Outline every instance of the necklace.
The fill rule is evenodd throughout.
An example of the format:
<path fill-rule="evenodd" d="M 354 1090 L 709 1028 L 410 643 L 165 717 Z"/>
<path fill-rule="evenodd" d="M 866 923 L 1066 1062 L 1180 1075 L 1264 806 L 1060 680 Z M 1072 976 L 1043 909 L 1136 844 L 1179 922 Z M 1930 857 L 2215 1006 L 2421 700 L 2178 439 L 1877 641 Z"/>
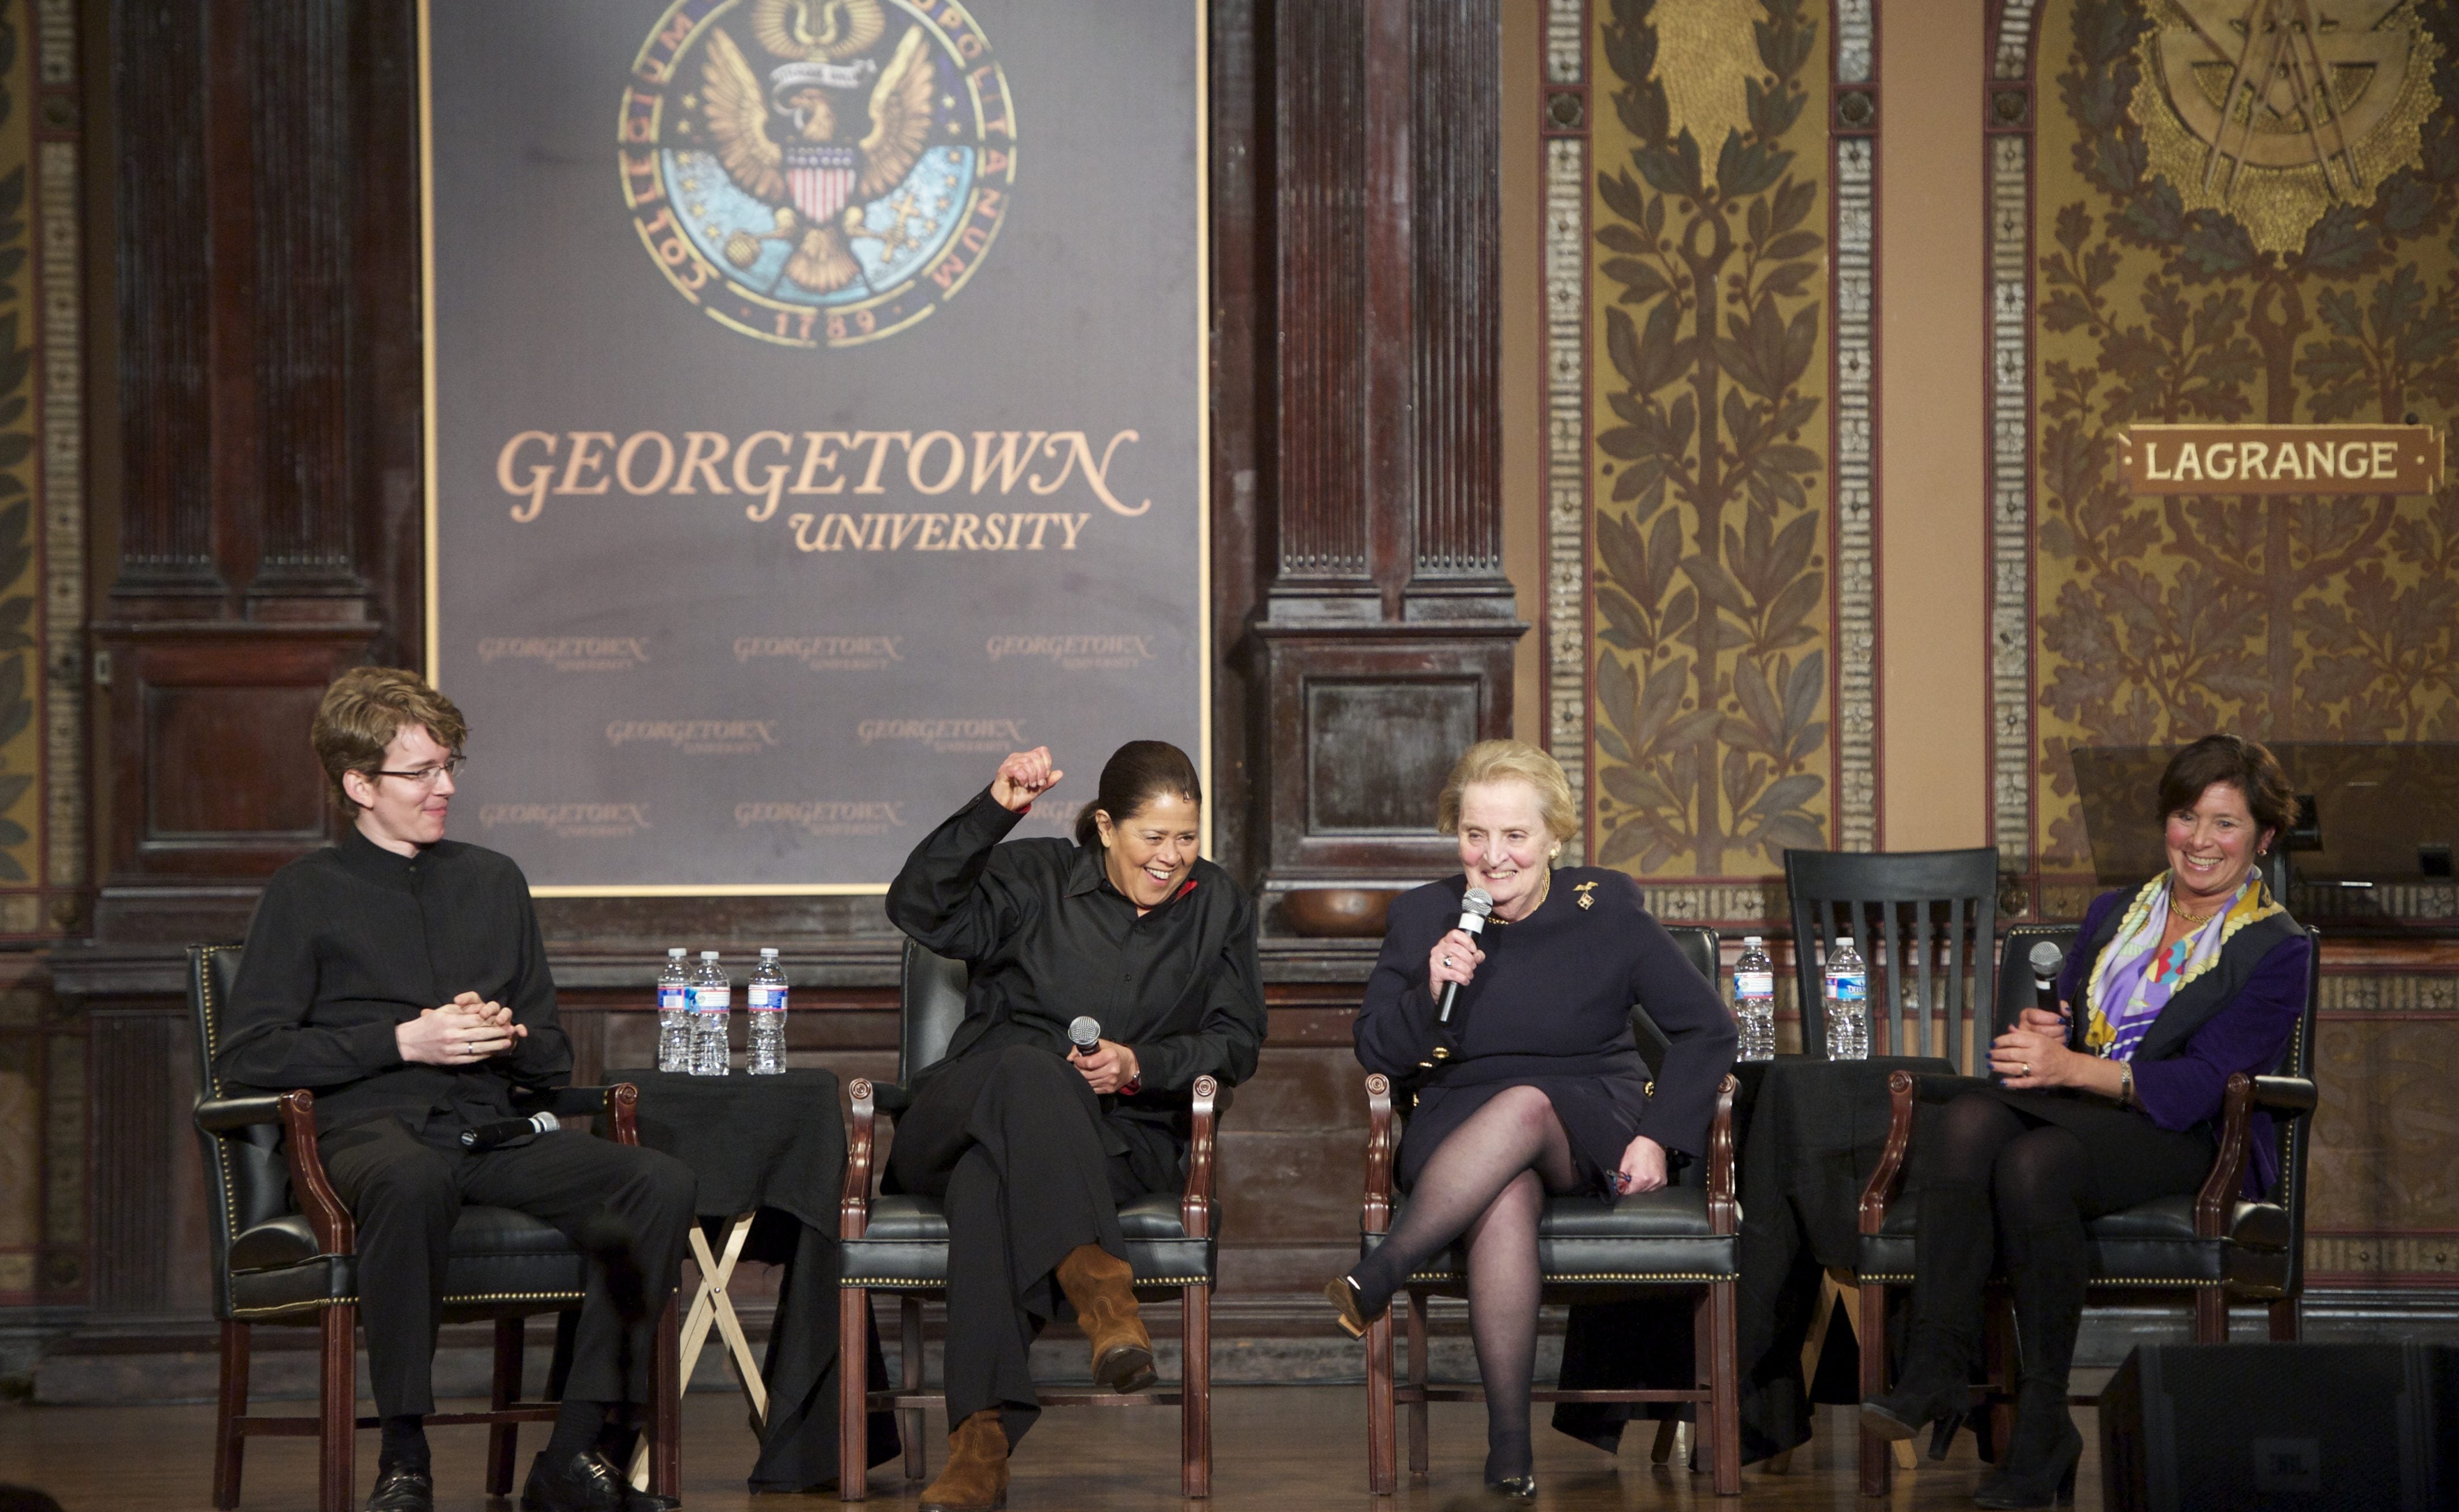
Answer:
<path fill-rule="evenodd" d="M 2209 922 L 2220 911 L 2217 906 L 2205 913 L 2197 914 L 2185 908 L 2177 899 L 2173 883 L 2169 892 L 2170 911 L 2193 923 L 2200 924 Z"/>
<path fill-rule="evenodd" d="M 1543 906 L 1550 891 L 1551 867 L 1549 865 L 1541 874 L 1540 885 L 1534 897 L 1521 916 L 1522 921 L 1531 916 Z M 1506 925 L 1514 921 L 1502 917 L 1498 914 L 1493 921 L 1499 924 Z"/>

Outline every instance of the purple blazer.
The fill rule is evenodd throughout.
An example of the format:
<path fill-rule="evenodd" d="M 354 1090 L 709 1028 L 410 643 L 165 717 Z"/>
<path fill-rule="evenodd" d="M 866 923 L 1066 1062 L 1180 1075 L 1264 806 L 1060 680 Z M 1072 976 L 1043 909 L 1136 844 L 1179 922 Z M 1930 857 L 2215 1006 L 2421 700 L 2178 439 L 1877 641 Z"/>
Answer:
<path fill-rule="evenodd" d="M 2220 963 L 2166 1003 L 2132 1059 L 2136 1104 L 2159 1127 L 2181 1132 L 2207 1124 L 2217 1135 L 2227 1078 L 2237 1072 L 2272 1075 L 2304 1010 L 2312 941 L 2284 913 L 2246 927 L 2223 948 Z M 2083 993 L 2094 965 L 2113 936 L 2133 889 L 2105 892 L 2091 904 L 2060 983 L 2060 995 L 2081 1020 Z M 2277 1144 L 2270 1117 L 2257 1110 L 2249 1123 L 2248 1197 L 2269 1193 L 2279 1174 Z"/>

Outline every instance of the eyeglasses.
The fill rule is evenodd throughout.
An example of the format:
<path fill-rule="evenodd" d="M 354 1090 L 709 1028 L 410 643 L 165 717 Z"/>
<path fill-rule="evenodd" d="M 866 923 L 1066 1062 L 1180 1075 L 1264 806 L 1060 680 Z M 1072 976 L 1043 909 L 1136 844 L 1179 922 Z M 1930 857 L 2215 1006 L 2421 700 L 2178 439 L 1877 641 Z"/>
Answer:
<path fill-rule="evenodd" d="M 403 771 L 380 769 L 374 775 L 403 778 L 431 790 L 439 778 L 449 775 L 456 780 L 466 766 L 466 758 L 456 755 L 442 765 Z"/>

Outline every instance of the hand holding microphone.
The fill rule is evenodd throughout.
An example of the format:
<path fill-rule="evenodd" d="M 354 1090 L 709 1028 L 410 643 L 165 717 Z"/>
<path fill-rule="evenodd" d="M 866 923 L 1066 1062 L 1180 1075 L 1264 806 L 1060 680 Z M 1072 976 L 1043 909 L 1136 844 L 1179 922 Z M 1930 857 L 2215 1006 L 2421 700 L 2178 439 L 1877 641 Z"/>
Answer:
<path fill-rule="evenodd" d="M 1067 1031 L 1072 1049 L 1069 1059 L 1097 1095 L 1133 1092 L 1140 1082 L 1140 1068 L 1132 1048 L 1102 1039 L 1099 1021 L 1085 1015 L 1072 1019 Z"/>
<path fill-rule="evenodd" d="M 1470 980 L 1486 956 L 1477 942 L 1493 906 L 1490 894 L 1482 888 L 1470 888 L 1462 898 L 1462 910 L 1456 927 L 1436 943 L 1429 956 L 1429 985 L 1440 984 L 1437 1023 L 1447 1026 L 1460 988 Z"/>
<path fill-rule="evenodd" d="M 2032 977 L 2035 1001 L 2020 1015 L 2020 1026 L 2041 1033 L 2058 1035 L 2071 1041 L 2071 1020 L 2057 999 L 2057 980 L 2064 964 L 2064 954 L 2056 943 L 2049 939 L 2035 943 L 2027 956 Z"/>

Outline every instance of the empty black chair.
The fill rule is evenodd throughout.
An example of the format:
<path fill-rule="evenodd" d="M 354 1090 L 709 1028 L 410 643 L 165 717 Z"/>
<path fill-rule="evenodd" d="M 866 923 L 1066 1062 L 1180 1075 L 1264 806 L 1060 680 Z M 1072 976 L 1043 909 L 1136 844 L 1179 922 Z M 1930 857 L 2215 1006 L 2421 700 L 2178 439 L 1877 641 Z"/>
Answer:
<path fill-rule="evenodd" d="M 898 1085 L 879 1085 L 858 1077 L 848 1085 L 851 1118 L 840 1223 L 842 1252 L 840 1359 L 864 1358 L 872 1291 L 894 1292 L 900 1303 L 900 1385 L 872 1393 L 857 1370 L 840 1370 L 840 1500 L 867 1498 L 868 1413 L 892 1408 L 902 1412 L 908 1479 L 924 1477 L 923 1409 L 945 1399 L 923 1390 L 922 1300 L 946 1290 L 949 1231 L 939 1203 L 922 1196 L 874 1194 L 872 1169 L 877 1120 L 906 1106 L 905 1087 L 918 1072 L 941 1060 L 966 1010 L 967 967 L 907 940 L 902 956 Z M 1182 1495 L 1208 1498 L 1211 1466 L 1209 1403 L 1209 1300 L 1216 1273 L 1215 1124 L 1230 1096 L 1209 1075 L 1193 1083 L 1186 1185 L 1180 1195 L 1147 1195 L 1122 1208 L 1119 1216 L 1139 1301 L 1181 1300 L 1182 1387 L 1124 1397 L 1105 1393 L 1040 1393 L 1041 1405 L 1177 1405 L 1181 1411 Z"/>
<path fill-rule="evenodd" d="M 194 1113 L 203 1161 L 214 1271 L 214 1313 L 221 1325 L 212 1504 L 225 1510 L 238 1505 L 245 1438 L 258 1434 L 319 1438 L 319 1512 L 348 1512 L 354 1504 L 355 1433 L 380 1421 L 357 1415 L 355 1395 L 356 1265 L 353 1218 L 331 1188 L 319 1157 L 311 1092 L 228 1098 L 214 1069 L 221 1009 L 237 980 L 242 951 L 229 946 L 190 947 L 189 998 L 195 1018 L 200 1095 Z M 485 1424 L 490 1427 L 487 1489 L 494 1497 L 511 1493 L 518 1423 L 555 1419 L 553 1402 L 521 1402 L 525 1318 L 578 1309 L 585 1297 L 588 1261 L 557 1228 L 512 1208 L 464 1207 L 452 1235 L 443 1303 L 447 1322 L 494 1322 L 494 1388 L 489 1411 L 429 1415 L 430 1425 Z M 247 1411 L 251 1330 L 258 1325 L 314 1327 L 322 1332 L 318 1415 L 251 1416 Z M 676 1334 L 672 1301 L 658 1335 L 649 1435 L 651 1490 L 676 1496 L 680 1481 Z M 522 1110 L 569 1117 L 607 1116 L 618 1143 L 638 1144 L 632 1121 L 638 1090 L 623 1084 L 553 1089 L 521 1102 Z"/>
<path fill-rule="evenodd" d="M 1838 940 L 1851 936 L 1866 964 L 1873 1055 L 1925 1055 L 1944 1058 L 1969 1071 L 1986 1043 L 1974 1044 L 1976 1020 L 1995 997 L 1992 945 L 1996 915 L 1998 855 L 1994 847 L 1956 850 L 1876 853 L 1787 850 L 1784 857 L 1794 935 L 1794 956 L 1805 1053 L 1826 1054 L 1821 966 Z"/>

